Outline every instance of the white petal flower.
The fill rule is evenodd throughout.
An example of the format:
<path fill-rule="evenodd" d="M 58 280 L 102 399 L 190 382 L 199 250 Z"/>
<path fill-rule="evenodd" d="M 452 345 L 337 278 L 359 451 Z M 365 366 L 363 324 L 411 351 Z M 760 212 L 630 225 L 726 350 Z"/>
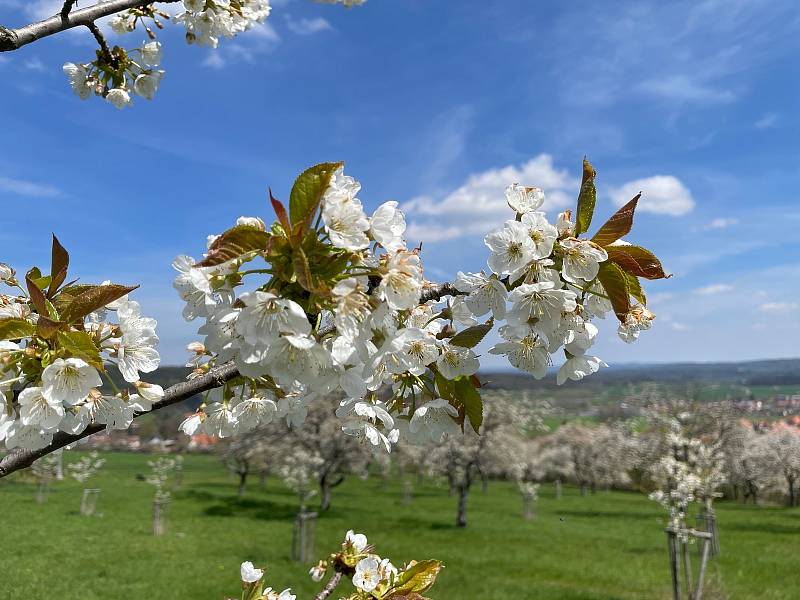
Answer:
<path fill-rule="evenodd" d="M 567 379 L 578 381 L 591 374 L 596 372 L 602 367 L 608 366 L 604 361 L 594 356 L 583 355 L 581 356 L 575 356 L 568 358 L 558 371 L 557 376 L 557 384 L 561 386 Z"/>
<path fill-rule="evenodd" d="M 255 583 L 261 580 L 264 574 L 264 570 L 255 568 L 252 562 L 246 561 L 241 564 L 240 569 L 241 579 L 244 583 Z"/>
<path fill-rule="evenodd" d="M 394 201 L 390 201 L 383 204 L 374 212 L 371 220 L 370 233 L 373 239 L 390 252 L 395 252 L 405 247 L 405 243 L 403 237 L 406 227 L 406 223 L 403 213 L 398 208 L 398 202 Z"/>
<path fill-rule="evenodd" d="M 445 435 L 457 435 L 461 429 L 454 419 L 458 417 L 458 410 L 444 399 L 438 398 L 427 402 L 416 409 L 409 422 L 408 429 L 412 435 L 408 437 L 413 441 L 425 442 L 430 441 L 440 443 Z"/>
<path fill-rule="evenodd" d="M 159 87 L 165 71 L 160 70 L 138 75 L 134 82 L 134 92 L 148 100 L 152 100 Z"/>
<path fill-rule="evenodd" d="M 162 59 L 162 46 L 160 42 L 156 41 L 150 41 L 143 44 L 140 50 L 141 58 L 144 64 L 153 67 L 158 66 Z"/>
<path fill-rule="evenodd" d="M 465 274 L 459 270 L 454 285 L 458 291 L 469 294 L 466 301 L 469 308 L 475 316 L 481 316 L 487 314 L 490 310 L 496 319 L 505 319 L 506 310 L 507 292 L 505 285 L 495 276 L 487 277 L 484 273 L 476 274 Z"/>
<path fill-rule="evenodd" d="M 450 344 L 444 344 L 441 349 L 441 354 L 436 362 L 439 372 L 447 379 L 452 380 L 460 376 L 470 376 L 474 374 L 478 371 L 480 364 L 476 355 L 470 348 L 466 348 Z"/>
<path fill-rule="evenodd" d="M 73 358 L 64 359 L 58 358 L 43 370 L 42 378 L 43 395 L 49 400 L 55 402 L 62 402 L 65 406 L 73 405 L 85 399 L 92 388 L 102 386 L 102 381 L 97 371 L 81 359 Z"/>
<path fill-rule="evenodd" d="M 492 354 L 499 354 L 506 355 L 511 365 L 532 375 L 537 379 L 545 378 L 550 361 L 550 356 L 547 350 L 545 341 L 541 337 L 531 333 L 519 339 L 513 339 L 497 344 L 488 351 Z"/>
<path fill-rule="evenodd" d="M 235 405 L 233 409 L 233 416 L 236 421 L 239 432 L 244 432 L 253 429 L 258 426 L 265 425 L 271 422 L 277 413 L 277 406 L 273 399 L 257 396 L 242 401 Z"/>
<path fill-rule="evenodd" d="M 242 335 L 248 343 L 258 346 L 267 346 L 282 334 L 295 335 L 308 335 L 311 331 L 311 327 L 305 312 L 300 305 L 291 300 L 280 298 L 269 292 L 255 291 L 257 292 L 244 294 L 239 298 L 245 305 L 238 316 L 235 327 L 237 332 Z"/>
<path fill-rule="evenodd" d="M 571 312 L 575 310 L 577 305 L 576 300 L 577 296 L 574 292 L 567 290 L 554 289 L 555 285 L 549 281 L 520 285 L 510 293 L 509 298 L 514 304 L 507 316 L 508 322 L 513 325 L 517 325 L 527 323 L 531 320 L 558 323 L 563 312 Z"/>
<path fill-rule="evenodd" d="M 507 221 L 504 227 L 495 230 L 486 236 L 484 240 L 486 245 L 492 252 L 488 260 L 489 267 L 498 275 L 514 275 L 518 276 L 533 259 L 535 254 L 535 246 L 528 233 L 527 227 L 518 221 Z"/>
<path fill-rule="evenodd" d="M 354 586 L 360 590 L 368 593 L 373 591 L 381 581 L 379 561 L 373 557 L 368 557 L 359 561 L 356 565 L 355 573 L 352 580 Z"/>
<path fill-rule="evenodd" d="M 571 211 L 564 211 L 558 215 L 556 226 L 560 237 L 569 237 L 574 235 L 575 224 L 572 220 L 572 216 Z"/>
<path fill-rule="evenodd" d="M 222 438 L 228 437 L 235 433 L 236 425 L 236 420 L 228 407 L 223 404 L 218 402 L 214 402 L 207 407 L 205 412 L 206 416 L 203 423 L 206 434 Z M 187 428 L 181 428 L 185 433 Z"/>
<path fill-rule="evenodd" d="M 196 413 L 184 420 L 179 426 L 179 430 L 187 435 L 192 436 L 196 433 L 203 424 L 204 414 Z"/>
<path fill-rule="evenodd" d="M 579 285 L 584 285 L 584 282 L 591 282 L 596 278 L 599 270 L 599 263 L 608 259 L 607 253 L 603 248 L 588 240 L 579 240 L 574 238 L 560 241 L 563 258 L 562 276 L 566 281 Z"/>
<path fill-rule="evenodd" d="M 156 348 L 160 340 L 154 333 L 155 320 L 137 318 L 128 320 L 123 318 L 120 322 L 120 328 L 123 334 L 116 348 L 117 354 L 117 366 L 126 381 L 132 383 L 139 380 L 139 372 L 147 373 L 155 371 L 160 363 L 160 356 Z"/>
<path fill-rule="evenodd" d="M 382 278 L 379 288 L 382 297 L 392 310 L 404 310 L 412 308 L 418 304 L 421 294 L 423 282 L 422 270 L 419 256 L 413 252 L 402 250 L 392 254 L 386 264 L 386 271 Z"/>
<path fill-rule="evenodd" d="M 63 65 L 63 71 L 68 77 L 73 92 L 82 99 L 87 99 L 92 92 L 93 88 L 93 84 L 88 79 L 88 75 L 86 69 L 81 65 L 77 65 L 73 63 L 67 63 Z"/>
<path fill-rule="evenodd" d="M 387 368 L 390 372 L 397 373 L 407 371 L 415 375 L 422 375 L 425 371 L 427 366 L 434 362 L 440 356 L 435 337 L 423 330 L 416 328 L 405 328 L 397 332 L 395 341 L 399 346 L 394 363 L 387 364 Z"/>
<path fill-rule="evenodd" d="M 106 96 L 106 100 L 118 109 L 123 109 L 132 104 L 132 100 L 128 91 L 121 88 L 114 88 L 109 90 Z"/>
<path fill-rule="evenodd" d="M 329 201 L 323 204 L 322 217 L 332 245 L 336 247 L 354 251 L 365 249 L 369 246 L 369 238 L 366 233 L 370 228 L 370 222 L 363 210 L 360 200 L 353 198 L 346 201 Z"/>
<path fill-rule="evenodd" d="M 549 257 L 552 253 L 555 240 L 559 237 L 557 228 L 549 223 L 546 218 L 544 213 L 540 212 L 528 212 L 522 216 L 521 222 L 527 229 L 530 237 L 534 245 L 534 252 L 533 257 L 537 260 Z"/>
<path fill-rule="evenodd" d="M 356 534 L 353 530 L 349 530 L 346 534 L 345 543 L 349 545 L 357 553 L 362 553 L 366 548 L 368 544 L 368 540 L 366 535 L 360 533 Z"/>
<path fill-rule="evenodd" d="M 534 187 L 526 187 L 515 183 L 508 186 L 505 191 L 505 195 L 509 206 L 518 213 L 522 214 L 537 210 L 541 207 L 545 199 L 545 195 L 542 189 Z"/>
<path fill-rule="evenodd" d="M 23 425 L 34 425 L 44 430 L 52 430 L 56 429 L 64 416 L 64 409 L 62 403 L 57 400 L 48 400 L 42 393 L 42 387 L 28 387 L 21 391 L 19 395 L 18 400 L 20 407 L 20 415 Z"/>
<path fill-rule="evenodd" d="M 368 284 L 366 280 L 362 281 L 354 277 L 350 277 L 339 282 L 335 285 L 332 291 L 337 298 L 337 306 L 334 312 L 334 320 L 338 333 L 353 341 L 358 336 L 363 323 L 370 313 L 369 309 Z"/>

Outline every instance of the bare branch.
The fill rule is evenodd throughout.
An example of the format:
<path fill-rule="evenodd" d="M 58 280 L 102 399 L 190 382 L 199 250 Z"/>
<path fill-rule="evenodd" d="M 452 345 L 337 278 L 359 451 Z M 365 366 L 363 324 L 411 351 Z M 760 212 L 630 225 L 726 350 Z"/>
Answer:
<path fill-rule="evenodd" d="M 206 374 L 196 378 L 173 385 L 166 390 L 163 399 L 153 404 L 151 411 L 134 415 L 138 417 L 182 401 L 198 394 L 220 386 L 238 376 L 239 372 L 234 363 L 230 362 L 213 368 Z M 28 467 L 36 460 L 59 449 L 106 429 L 105 425 L 91 425 L 80 434 L 74 435 L 60 432 L 55 435 L 53 440 L 48 446 L 35 451 L 16 449 L 0 460 L 0 479 L 18 470 Z M 431 300 L 439 300 L 446 295 L 464 295 L 449 283 L 442 284 L 431 284 L 423 290 L 420 301 L 422 304 Z M 320 333 L 333 332 L 332 327 L 329 331 Z"/>
<path fill-rule="evenodd" d="M 137 8 L 153 4 L 154 0 L 108 0 L 83 9 L 72 11 L 66 9 L 71 7 L 72 0 L 67 0 L 61 13 L 38 22 L 15 29 L 10 29 L 0 26 L 0 52 L 16 50 L 28 44 L 43 38 L 80 26 L 87 26 L 99 19 L 128 9 Z M 160 3 L 173 3 L 180 0 L 159 0 Z"/>
<path fill-rule="evenodd" d="M 326 585 L 325 588 L 316 595 L 314 600 L 324 600 L 328 598 L 333 592 L 339 583 L 342 577 L 342 573 L 337 571 L 331 578 Z"/>
<path fill-rule="evenodd" d="M 226 363 L 212 369 L 206 374 L 193 379 L 175 384 L 166 390 L 163 399 L 153 404 L 151 412 L 180 402 L 200 393 L 220 386 L 239 375 L 238 370 L 234 363 Z M 13 450 L 0 461 L 0 479 L 16 471 L 30 466 L 35 460 L 86 437 L 104 430 L 106 425 L 92 425 L 80 434 L 73 435 L 60 432 L 55 435 L 51 444 L 39 450 L 34 451 L 19 449 Z M 149 413 L 140 413 L 136 417 Z"/>

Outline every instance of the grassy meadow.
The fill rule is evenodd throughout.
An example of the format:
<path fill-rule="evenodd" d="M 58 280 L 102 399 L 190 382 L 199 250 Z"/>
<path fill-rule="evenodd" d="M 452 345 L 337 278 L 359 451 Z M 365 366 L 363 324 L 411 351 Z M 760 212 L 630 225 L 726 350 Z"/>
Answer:
<path fill-rule="evenodd" d="M 62 600 L 218 600 L 239 594 L 238 566 L 243 559 L 267 566 L 268 582 L 279 590 L 290 585 L 301 600 L 310 599 L 320 588 L 307 577 L 308 564 L 295 564 L 289 558 L 296 498 L 273 477 L 263 489 L 255 477 L 242 500 L 236 498 L 236 482 L 212 456 L 187 456 L 182 487 L 173 493 L 167 535 L 155 538 L 149 531 L 153 488 L 136 477 L 148 473 L 147 454 L 108 454 L 105 469 L 89 484 L 102 490 L 95 517 L 78 515 L 82 485 L 70 480 L 54 483 L 46 503 L 35 504 L 35 484 L 13 475 L 0 483 L 1 548 L 0 553 L 0 599 L 55 598 Z M 429 596 L 437 600 L 563 599 L 577 600 L 668 599 L 669 579 L 662 511 L 656 504 L 635 493 L 603 492 L 584 497 L 568 486 L 558 501 L 552 485 L 543 485 L 535 520 L 522 520 L 520 497 L 512 483 L 493 482 L 485 495 L 477 485 L 469 500 L 469 526 L 462 531 L 454 526 L 456 499 L 448 496 L 446 488 L 428 482 L 416 489 L 411 504 L 402 504 L 402 482 L 373 478 L 366 481 L 351 477 L 334 492 L 332 509 L 317 520 L 317 557 L 335 550 L 349 527 L 366 533 L 378 552 L 400 563 L 412 558 L 441 558 L 447 565 Z M 790 599 L 800 597 L 797 562 L 800 545 L 800 511 L 774 507 L 754 507 L 722 502 L 717 509 L 723 554 L 711 564 L 712 588 L 704 598 Z"/>

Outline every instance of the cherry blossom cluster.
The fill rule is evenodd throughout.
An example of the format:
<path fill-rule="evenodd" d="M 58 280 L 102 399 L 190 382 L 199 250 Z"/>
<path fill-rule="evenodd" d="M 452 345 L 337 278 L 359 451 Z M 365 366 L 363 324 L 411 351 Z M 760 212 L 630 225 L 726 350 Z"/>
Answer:
<path fill-rule="evenodd" d="M 80 483 L 85 484 L 91 478 L 96 475 L 106 462 L 104 458 L 100 458 L 96 451 L 93 451 L 88 454 L 81 457 L 78 461 L 70 463 L 67 468 L 71 476 Z"/>
<path fill-rule="evenodd" d="M 184 318 L 205 320 L 199 331 L 205 340 L 189 345 L 197 375 L 218 363 L 233 361 L 241 375 L 210 396 L 198 412 L 180 426 L 190 436 L 201 428 L 208 434 L 225 437 L 283 418 L 293 426 L 302 425 L 311 403 L 335 393 L 343 397 L 336 410 L 346 434 L 358 437 L 371 447 L 388 450 L 401 436 L 414 444 L 440 440 L 468 428 L 479 431 L 483 416 L 476 347 L 496 325 L 503 340 L 489 351 L 506 356 L 512 365 L 542 379 L 546 375 L 553 353 L 563 350 L 567 358 L 556 379 L 580 380 L 606 364 L 587 353 L 599 331 L 591 320 L 614 310 L 629 342 L 653 321 L 636 275 L 624 271 L 642 272 L 642 248 L 619 241 L 630 229 L 636 198 L 603 226 L 591 240 L 579 237 L 591 216 L 585 197 L 594 197 L 593 171 L 587 162 L 578 208 L 579 220 L 573 224 L 570 212 L 562 213 L 553 226 L 539 210 L 544 200 L 543 190 L 511 184 L 505 194 L 515 217 L 486 236 L 491 273 L 459 273 L 454 285 L 439 286 L 425 279 L 419 248 L 408 249 L 404 240 L 405 219 L 396 202 L 385 202 L 368 216 L 359 197 L 361 184 L 343 172 L 341 163 L 322 163 L 302 173 L 290 193 L 289 211 L 277 198 L 270 197 L 278 219 L 269 229 L 259 217 L 241 217 L 233 228 L 207 239 L 207 253 L 199 262 L 186 255 L 175 259 L 175 288 L 185 302 Z M 664 276 L 654 256 L 644 276 Z M 243 268 L 254 260 L 257 268 Z M 641 303 L 631 306 L 632 295 Z"/>
<path fill-rule="evenodd" d="M 707 445 L 701 439 L 687 437 L 680 431 L 680 425 L 676 420 L 668 436 L 669 453 L 659 459 L 650 469 L 651 476 L 658 489 L 650 494 L 650 498 L 663 506 L 668 512 L 671 526 L 678 530 L 686 528 L 686 518 L 689 506 L 694 501 L 704 502 L 709 509 L 713 499 L 719 496 L 718 488 L 726 482 L 724 471 L 724 456 L 717 445 Z"/>
<path fill-rule="evenodd" d="M 217 48 L 221 38 L 232 38 L 266 21 L 271 11 L 270 0 L 182 0 L 182 11 L 173 17 L 153 4 L 126 10 L 111 17 L 108 25 L 117 36 L 131 33 L 141 26 L 150 40 L 138 48 L 127 50 L 119 46 L 109 47 L 98 28 L 93 25 L 93 32 L 100 45 L 96 60 L 85 64 L 65 63 L 63 70 L 74 93 L 83 100 L 93 95 L 101 96 L 119 110 L 132 105 L 134 94 L 151 101 L 159 87 L 165 71 L 158 68 L 162 58 L 161 44 L 156 39 L 155 29 L 164 29 L 164 23 L 171 21 L 184 26 L 186 43 Z M 367 0 L 324 0 L 325 3 L 334 4 L 340 3 L 349 8 L 362 4 Z"/>
<path fill-rule="evenodd" d="M 136 413 L 150 411 L 153 402 L 163 397 L 162 387 L 139 380 L 140 374 L 154 371 L 159 366 L 158 338 L 155 332 L 156 321 L 142 316 L 139 304 L 127 297 L 134 288 L 106 282 L 100 285 L 65 283 L 69 256 L 54 237 L 52 273 L 43 277 L 38 268 L 30 269 L 24 279 L 24 289 L 11 266 L 0 265 L 0 282 L 15 293 L 0 293 L 0 398 L 4 405 L 0 415 L 0 441 L 4 441 L 6 448 L 40 449 L 50 444 L 56 431 L 79 434 L 90 425 L 103 425 L 112 429 L 127 429 Z M 110 393 L 103 387 L 103 375 L 111 388 L 115 387 L 106 370 L 107 365 L 114 366 L 133 389 Z"/>
<path fill-rule="evenodd" d="M 352 583 L 353 591 L 346 596 L 336 595 L 344 600 L 400 600 L 406 598 L 426 599 L 421 595 L 432 587 L 442 566 L 438 560 L 412 561 L 399 570 L 390 560 L 375 554 L 365 535 L 349 530 L 339 552 L 331 555 L 329 559 L 321 561 L 310 570 L 309 574 L 315 583 L 322 581 L 328 571 L 332 569 L 335 573 L 326 589 L 331 593 L 345 576 Z M 288 588 L 280 592 L 265 586 L 265 570 L 256 568 L 251 561 L 241 563 L 242 600 L 295 600 L 296 596 Z"/>
<path fill-rule="evenodd" d="M 148 100 L 152 100 L 159 87 L 164 71 L 158 68 L 162 58 L 161 42 L 149 40 L 136 49 L 127 51 L 118 46 L 108 50 L 98 50 L 96 60 L 86 64 L 65 63 L 63 70 L 68 79 L 73 92 L 83 100 L 93 95 L 101 96 L 118 109 L 122 109 L 133 104 L 133 96 L 137 95 Z"/>

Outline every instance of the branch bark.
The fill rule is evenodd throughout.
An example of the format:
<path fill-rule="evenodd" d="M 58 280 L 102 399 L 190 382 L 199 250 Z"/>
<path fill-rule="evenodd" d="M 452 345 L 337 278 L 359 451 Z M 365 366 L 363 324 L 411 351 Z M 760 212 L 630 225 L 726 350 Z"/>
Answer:
<path fill-rule="evenodd" d="M 326 585 L 325 588 L 316 595 L 314 600 L 324 600 L 328 598 L 333 592 L 340 582 L 342 577 L 342 573 L 337 571 L 331 578 Z"/>
<path fill-rule="evenodd" d="M 99 19 L 128 9 L 141 7 L 156 3 L 152 0 L 108 0 L 83 9 L 63 12 L 38 22 L 14 29 L 10 29 L 0 26 L 0 52 L 13 51 L 40 39 L 59 33 L 72 28 L 89 25 Z M 158 0 L 159 3 L 174 3 L 180 0 Z M 64 5 L 65 10 L 69 2 Z"/>
<path fill-rule="evenodd" d="M 198 394 L 220 386 L 239 375 L 239 371 L 233 361 L 213 368 L 206 374 L 193 379 L 175 384 L 167 389 L 162 400 L 153 404 L 152 411 L 134 415 L 138 417 L 180 402 Z M 14 472 L 28 467 L 36 460 L 59 449 L 106 429 L 105 425 L 90 425 L 80 434 L 74 435 L 61 432 L 55 434 L 53 441 L 48 446 L 35 451 L 20 449 L 13 450 L 0 460 L 0 479 Z M 432 284 L 423 291 L 420 301 L 422 303 L 432 300 L 438 300 L 447 295 L 464 295 L 448 283 Z M 114 0 L 107 3 L 112 4 Z"/>
<path fill-rule="evenodd" d="M 211 369 L 207 374 L 193 379 L 175 384 L 167 389 L 162 400 L 153 404 L 151 412 L 180 402 L 200 393 L 220 386 L 240 374 L 234 363 L 226 363 Z M 81 433 L 76 435 L 60 432 L 55 435 L 52 443 L 44 448 L 35 451 L 20 449 L 13 450 L 0 461 L 0 479 L 16 471 L 30 466 L 35 460 L 86 437 L 104 430 L 106 425 L 91 425 Z M 136 417 L 149 413 L 140 413 Z"/>

